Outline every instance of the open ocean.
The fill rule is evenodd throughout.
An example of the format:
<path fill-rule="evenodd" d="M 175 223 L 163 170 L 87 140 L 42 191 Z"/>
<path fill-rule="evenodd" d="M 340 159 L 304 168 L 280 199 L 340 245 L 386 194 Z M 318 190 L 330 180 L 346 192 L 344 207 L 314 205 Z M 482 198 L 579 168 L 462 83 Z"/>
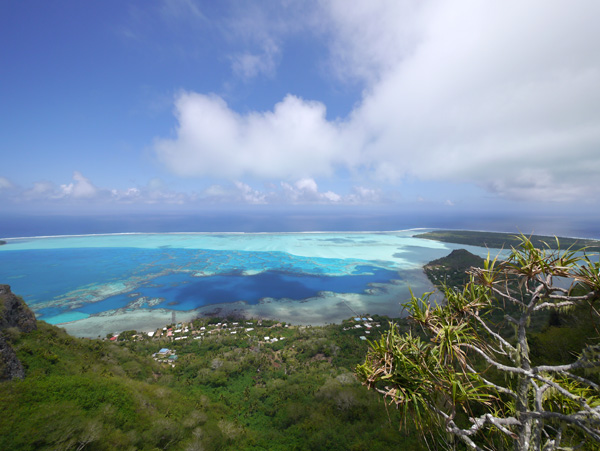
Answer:
<path fill-rule="evenodd" d="M 0 218 L 0 237 L 8 242 L 0 248 L 0 282 L 11 285 L 13 292 L 22 296 L 40 319 L 79 331 L 79 335 L 96 336 L 111 328 L 128 329 L 127 321 L 139 328 L 140 313 L 151 319 L 142 324 L 149 330 L 165 322 L 165 313 L 186 312 L 187 317 L 214 314 L 274 318 L 297 324 L 321 324 L 340 321 L 357 314 L 381 314 L 401 316 L 401 302 L 409 298 L 409 288 L 419 295 L 433 288 L 420 269 L 425 263 L 464 246 L 436 242 L 412 237 L 421 230 L 408 230 L 415 219 L 406 220 L 383 215 L 352 217 L 348 215 L 214 215 L 169 215 L 13 217 Z M 485 218 L 465 224 L 439 218 L 427 222 L 428 228 L 484 229 Z M 598 237 L 597 232 L 575 227 L 569 229 L 563 224 L 556 235 Z M 508 231 L 510 220 L 486 229 Z M 485 256 L 487 249 L 468 247 L 470 251 Z M 552 233 L 537 229 L 535 233 Z"/>
<path fill-rule="evenodd" d="M 420 228 L 479 230 L 513 233 L 538 234 L 600 239 L 600 218 L 598 213 L 575 217 L 563 214 L 538 214 L 522 213 L 517 215 L 498 212 L 460 212 L 444 211 L 437 213 L 414 211 L 397 211 L 392 207 L 388 210 L 357 210 L 341 208 L 326 208 L 306 210 L 279 210 L 260 208 L 236 212 L 212 210 L 192 214 L 168 213 L 139 213 L 68 215 L 0 213 L 0 237 L 24 237 L 58 235 L 117 233 L 226 232 L 297 232 L 320 231 L 387 231 Z"/>

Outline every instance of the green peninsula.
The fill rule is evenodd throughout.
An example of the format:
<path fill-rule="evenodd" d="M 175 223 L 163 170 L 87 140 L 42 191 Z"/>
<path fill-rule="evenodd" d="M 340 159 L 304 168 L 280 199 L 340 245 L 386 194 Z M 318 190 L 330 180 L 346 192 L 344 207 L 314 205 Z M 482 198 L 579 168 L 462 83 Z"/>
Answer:
<path fill-rule="evenodd" d="M 520 242 L 517 234 L 502 233 L 496 232 L 466 231 L 460 230 L 438 230 L 415 235 L 415 237 L 449 243 L 501 249 L 502 248 L 507 249 L 518 246 Z M 600 251 L 600 240 L 559 237 L 561 248 L 565 249 L 571 246 L 578 248 L 586 247 L 589 252 L 596 252 Z M 552 249 L 557 249 L 556 237 L 552 236 L 534 235 L 529 236 L 529 238 L 535 247 L 543 247 L 545 242 Z"/>

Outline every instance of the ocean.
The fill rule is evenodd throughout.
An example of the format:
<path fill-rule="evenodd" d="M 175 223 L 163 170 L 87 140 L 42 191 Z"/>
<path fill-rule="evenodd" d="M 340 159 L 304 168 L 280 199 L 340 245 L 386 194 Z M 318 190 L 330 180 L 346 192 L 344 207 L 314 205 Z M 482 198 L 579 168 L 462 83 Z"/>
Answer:
<path fill-rule="evenodd" d="M 402 315 L 402 303 L 410 297 L 410 289 L 417 295 L 433 289 L 421 270 L 425 263 L 448 254 L 452 249 L 466 247 L 414 238 L 422 229 L 401 230 L 401 225 L 414 222 L 383 215 L 363 216 L 353 219 L 348 216 L 284 214 L 277 216 L 240 214 L 228 215 L 210 215 L 50 216 L 16 216 L 0 219 L 0 235 L 8 244 L 0 246 L 0 282 L 11 285 L 13 292 L 22 296 L 38 318 L 63 327 L 75 335 L 94 337 L 126 329 L 151 330 L 168 322 L 174 317 L 184 319 L 215 314 L 270 318 L 297 324 L 322 324 L 340 321 L 355 315 L 382 314 L 394 317 Z M 482 229 L 481 224 L 471 227 L 450 227 L 442 217 L 435 222 L 440 227 Z M 469 247 L 470 251 L 485 256 L 488 249 Z M 573 229 L 565 235 L 580 233 Z"/>
<path fill-rule="evenodd" d="M 518 213 L 469 211 L 448 209 L 435 212 L 414 210 L 403 210 L 397 207 L 370 209 L 359 209 L 327 207 L 303 209 L 257 207 L 253 209 L 241 209 L 237 211 L 212 209 L 197 212 L 183 213 L 174 212 L 144 213 L 119 212 L 107 214 L 32 214 L 0 212 L 0 237 L 22 237 L 82 234 L 125 233 L 218 232 L 297 232 L 320 231 L 388 231 L 421 228 L 479 230 L 513 233 L 538 234 L 600 239 L 600 219 L 595 211 L 591 213 L 582 207 L 580 215 L 571 215 L 563 212 L 549 213 L 522 212 Z"/>

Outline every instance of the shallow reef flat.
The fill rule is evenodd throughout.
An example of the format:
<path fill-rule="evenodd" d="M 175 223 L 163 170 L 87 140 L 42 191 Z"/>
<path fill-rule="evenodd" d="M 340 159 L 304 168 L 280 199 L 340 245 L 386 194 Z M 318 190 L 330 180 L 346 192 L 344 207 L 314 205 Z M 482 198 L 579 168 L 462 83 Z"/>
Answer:
<path fill-rule="evenodd" d="M 39 318 L 53 324 L 60 324 L 76 336 L 98 336 L 107 328 L 112 332 L 129 329 L 150 330 L 168 321 L 173 310 L 180 317 L 233 313 L 238 315 L 278 319 L 299 324 L 322 324 L 339 321 L 350 316 L 367 312 L 398 316 L 401 311 L 400 301 L 409 297 L 409 288 L 419 294 L 432 288 L 422 272 L 422 266 L 429 261 L 445 255 L 458 246 L 414 237 L 421 229 L 395 232 L 288 233 L 166 234 L 124 234 L 6 239 L 7 243 L 0 250 L 0 279 L 23 297 Z M 486 253 L 480 248 L 473 248 L 473 252 Z"/>

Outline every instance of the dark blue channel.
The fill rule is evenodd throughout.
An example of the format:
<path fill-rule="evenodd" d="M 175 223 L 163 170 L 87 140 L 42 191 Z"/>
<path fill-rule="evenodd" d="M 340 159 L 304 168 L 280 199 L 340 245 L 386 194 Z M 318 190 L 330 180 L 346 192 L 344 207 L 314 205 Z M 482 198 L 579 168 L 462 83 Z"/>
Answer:
<path fill-rule="evenodd" d="M 267 271 L 254 275 L 243 275 L 238 273 L 201 277 L 195 277 L 185 273 L 176 273 L 156 278 L 135 289 L 139 297 L 156 298 L 164 298 L 163 302 L 150 308 L 165 308 L 177 310 L 189 310 L 212 304 L 244 301 L 250 304 L 257 304 L 262 298 L 267 298 L 300 300 L 316 296 L 320 291 L 328 291 L 338 293 L 361 293 L 368 289 L 371 283 L 386 283 L 399 276 L 396 271 L 367 266 L 357 267 L 358 274 L 339 276 L 326 276 L 295 274 L 278 271 Z M 102 301 L 86 305 L 75 310 L 91 314 L 125 307 L 135 299 L 126 293 L 108 298 Z"/>

